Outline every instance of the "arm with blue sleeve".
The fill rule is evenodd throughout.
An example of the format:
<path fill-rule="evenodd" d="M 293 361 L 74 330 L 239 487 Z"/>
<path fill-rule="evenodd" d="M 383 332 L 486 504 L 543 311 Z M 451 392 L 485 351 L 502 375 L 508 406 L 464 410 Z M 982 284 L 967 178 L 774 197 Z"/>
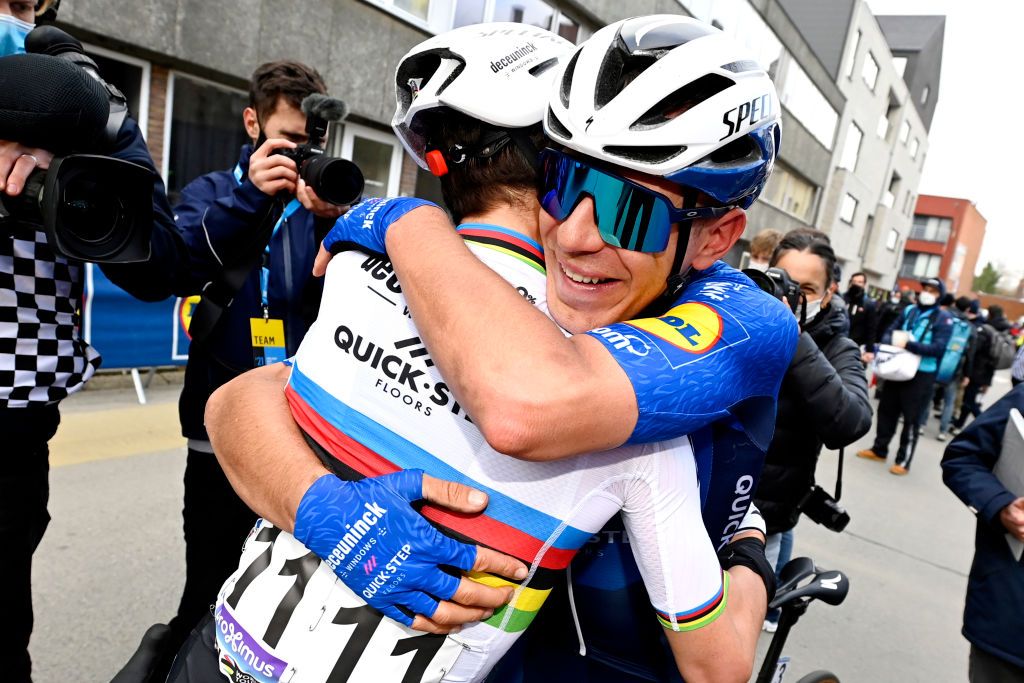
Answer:
<path fill-rule="evenodd" d="M 796 343 L 796 323 L 780 302 L 759 291 L 746 277 L 715 266 L 725 232 L 743 227 L 743 213 L 738 210 L 708 227 L 707 247 L 693 258 L 694 267 L 709 277 L 695 277 L 665 315 L 622 328 L 623 323 L 566 338 L 560 329 L 475 257 L 452 229 L 445 214 L 436 208 L 398 209 L 419 200 L 384 200 L 389 204 L 354 208 L 337 222 L 332 234 L 338 242 L 356 242 L 379 252 L 385 248 L 401 280 L 409 308 L 433 358 L 489 443 L 498 451 L 530 460 L 550 460 L 614 447 L 626 442 L 654 442 L 682 434 L 725 417 L 755 424 L 756 439 L 765 447 L 772 431 L 775 395 Z M 451 282 L 472 282 L 473 297 L 451 286 Z M 596 401 L 600 397 L 600 410 L 580 410 Z"/>
<path fill-rule="evenodd" d="M 1012 409 L 1024 412 L 1024 385 L 1019 385 L 986 410 L 955 438 L 946 449 L 941 462 L 944 483 L 985 522 L 991 525 L 998 525 L 1001 532 L 1000 512 L 1018 497 L 1008 489 L 993 475 L 993 469 L 1001 453 L 1005 429 Z"/>
<path fill-rule="evenodd" d="M 154 173 L 152 234 L 150 239 L 151 255 L 147 261 L 139 263 L 101 265 L 102 270 L 111 281 L 135 297 L 145 301 L 159 301 L 179 291 L 183 275 L 187 272 L 188 257 L 185 244 L 174 223 L 163 182 L 157 171 L 137 123 L 130 116 L 124 122 L 119 132 L 114 150 L 109 156 L 144 166 Z"/>
<path fill-rule="evenodd" d="M 945 352 L 952 332 L 952 316 L 946 311 L 938 309 L 933 314 L 934 318 L 931 325 L 931 338 L 929 342 L 911 341 L 907 343 L 906 349 L 911 352 L 924 357 L 941 358 Z"/>
<path fill-rule="evenodd" d="M 222 271 L 227 259 L 233 258 L 239 248 L 251 248 L 252 236 L 262 221 L 275 211 L 275 199 L 259 190 L 237 166 L 234 172 L 220 171 L 196 178 L 183 189 L 179 202 L 174 208 L 175 222 L 184 239 L 190 258 L 188 281 L 193 294 L 198 292 L 206 282 L 213 280 Z"/>

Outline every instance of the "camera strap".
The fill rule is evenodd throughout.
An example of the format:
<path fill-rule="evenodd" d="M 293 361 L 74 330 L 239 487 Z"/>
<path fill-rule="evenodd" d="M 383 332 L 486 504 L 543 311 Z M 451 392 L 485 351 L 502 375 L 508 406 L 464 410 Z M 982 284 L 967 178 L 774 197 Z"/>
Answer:
<path fill-rule="evenodd" d="M 255 268 L 259 267 L 263 259 L 264 251 L 270 240 L 282 209 L 280 200 L 271 201 L 260 217 L 259 223 L 247 248 L 238 249 L 235 253 L 235 258 L 225 261 L 224 266 L 217 277 L 206 283 L 201 293 L 201 299 L 194 311 L 189 327 L 189 334 L 192 344 L 201 344 L 208 339 L 227 307 L 231 305 L 235 295 Z"/>
<path fill-rule="evenodd" d="M 841 499 L 842 489 L 842 479 L 844 464 L 844 448 L 840 448 L 838 452 L 838 467 L 834 498 L 837 502 Z"/>

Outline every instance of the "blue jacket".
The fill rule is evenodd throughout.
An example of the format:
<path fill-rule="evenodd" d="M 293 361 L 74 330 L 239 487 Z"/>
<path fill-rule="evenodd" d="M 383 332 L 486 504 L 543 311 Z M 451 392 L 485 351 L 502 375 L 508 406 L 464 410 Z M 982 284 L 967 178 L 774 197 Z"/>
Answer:
<path fill-rule="evenodd" d="M 180 203 L 174 208 L 174 219 L 185 241 L 189 254 L 187 284 L 179 283 L 179 295 L 196 294 L 221 271 L 223 262 L 240 248 L 252 249 L 251 236 L 261 215 L 275 199 L 263 193 L 248 180 L 248 168 L 251 146 L 245 145 L 235 169 L 209 173 L 189 183 L 182 192 Z M 191 439 L 207 439 L 203 418 L 207 400 L 215 389 L 254 365 L 249 319 L 262 317 L 260 269 L 257 265 L 253 270 L 205 342 L 191 347 L 179 409 L 183 435 Z M 268 297 L 270 317 L 284 320 L 287 354 L 294 353 L 317 314 L 322 290 L 322 280 L 310 275 L 319 244 L 330 225 L 329 220 L 318 229 L 313 214 L 300 207 L 283 222 L 270 240 Z"/>
<path fill-rule="evenodd" d="M 927 373 L 937 373 L 938 364 L 946 350 L 952 331 L 952 315 L 947 311 L 943 310 L 937 305 L 923 309 L 917 305 L 912 305 L 905 308 L 885 333 L 882 339 L 882 343 L 891 343 L 892 332 L 896 330 L 912 331 L 917 341 L 908 342 L 906 349 L 922 357 L 918 372 Z"/>
<path fill-rule="evenodd" d="M 1011 408 L 1024 413 L 1024 385 L 1018 385 L 976 419 L 949 444 L 942 459 L 943 481 L 966 504 L 977 511 L 975 554 L 969 576 L 962 634 L 976 647 L 1020 667 L 1024 666 L 1024 564 L 1015 561 L 1005 540 L 1005 530 L 999 518 L 1000 511 L 1017 497 L 1003 486 L 991 472 L 1001 453 L 1004 433 Z M 1006 456 L 1024 458 L 1024 452 Z"/>

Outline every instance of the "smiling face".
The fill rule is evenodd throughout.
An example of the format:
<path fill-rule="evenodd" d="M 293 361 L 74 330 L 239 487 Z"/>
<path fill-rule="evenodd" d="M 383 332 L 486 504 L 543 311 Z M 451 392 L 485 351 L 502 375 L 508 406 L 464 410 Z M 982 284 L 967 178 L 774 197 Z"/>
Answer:
<path fill-rule="evenodd" d="M 593 200 L 587 196 L 561 224 L 543 210 L 540 216 L 540 228 L 547 266 L 547 290 L 549 310 L 553 318 L 565 329 L 577 333 L 635 317 L 664 291 L 674 258 L 679 236 L 678 228 L 674 226 L 665 251 L 655 253 L 645 253 L 611 246 L 602 239 L 595 222 Z M 677 186 L 660 178 L 633 173 L 624 173 L 627 178 L 667 196 L 677 208 L 681 206 L 683 198 Z M 683 268 L 689 264 L 685 258 Z"/>

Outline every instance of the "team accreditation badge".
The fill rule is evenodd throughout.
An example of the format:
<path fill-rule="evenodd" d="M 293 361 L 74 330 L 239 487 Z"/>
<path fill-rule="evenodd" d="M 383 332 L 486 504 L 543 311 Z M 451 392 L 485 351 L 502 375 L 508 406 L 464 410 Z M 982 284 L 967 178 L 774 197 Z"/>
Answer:
<path fill-rule="evenodd" d="M 250 318 L 251 337 L 254 367 L 259 367 L 286 360 L 286 347 L 283 320 L 279 319 Z"/>

